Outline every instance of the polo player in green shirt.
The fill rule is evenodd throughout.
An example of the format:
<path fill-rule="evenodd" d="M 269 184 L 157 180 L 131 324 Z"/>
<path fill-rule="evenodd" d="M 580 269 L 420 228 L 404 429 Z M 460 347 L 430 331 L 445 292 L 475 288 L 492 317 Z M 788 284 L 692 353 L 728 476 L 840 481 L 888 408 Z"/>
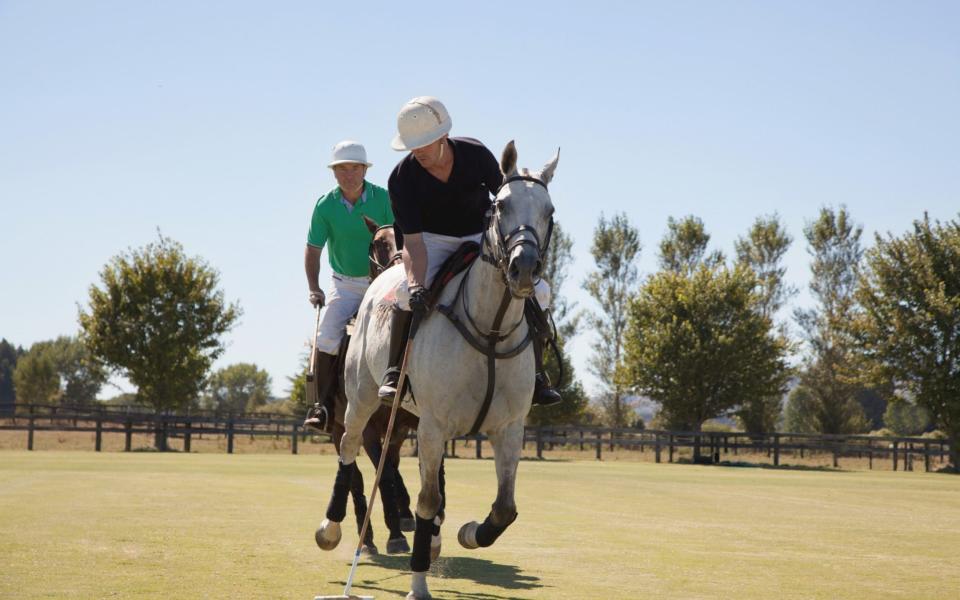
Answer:
<path fill-rule="evenodd" d="M 319 389 L 326 392 L 318 396 L 322 405 L 311 408 L 304 424 L 328 433 L 332 430 L 334 393 L 337 377 L 336 358 L 346 325 L 356 312 L 369 283 L 368 251 L 372 236 L 363 219 L 365 215 L 381 225 L 393 224 L 394 219 L 387 190 L 365 180 L 366 170 L 373 165 L 367 161 L 365 148 L 356 141 L 345 140 L 334 146 L 332 161 L 328 165 L 332 170 L 338 185 L 319 199 L 314 207 L 305 250 L 305 269 L 309 290 L 309 301 L 316 307 L 324 307 L 317 332 L 315 376 L 319 378 Z M 322 249 L 326 246 L 332 271 L 332 290 L 328 297 L 319 286 L 319 277 Z"/>

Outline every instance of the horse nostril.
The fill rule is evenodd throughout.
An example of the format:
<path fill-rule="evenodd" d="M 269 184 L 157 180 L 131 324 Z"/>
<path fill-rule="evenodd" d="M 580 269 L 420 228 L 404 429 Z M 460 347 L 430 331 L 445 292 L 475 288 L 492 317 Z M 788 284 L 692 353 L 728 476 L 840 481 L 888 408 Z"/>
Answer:
<path fill-rule="evenodd" d="M 509 276 L 515 280 L 519 278 L 520 274 L 519 268 L 515 260 L 510 262 L 509 269 Z"/>
<path fill-rule="evenodd" d="M 538 260 L 535 266 L 534 273 L 534 277 L 540 277 L 541 274 L 543 269 L 543 265 L 542 261 Z"/>

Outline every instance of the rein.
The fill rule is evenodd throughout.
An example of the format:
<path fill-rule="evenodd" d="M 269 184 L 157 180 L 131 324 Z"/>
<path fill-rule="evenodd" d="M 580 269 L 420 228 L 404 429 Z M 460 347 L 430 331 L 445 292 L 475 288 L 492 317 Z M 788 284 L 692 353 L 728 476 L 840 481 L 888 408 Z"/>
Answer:
<path fill-rule="evenodd" d="M 532 340 L 530 328 L 519 343 L 509 350 L 498 352 L 496 346 L 514 333 L 525 319 L 524 313 L 516 323 L 504 331 L 503 322 L 507 310 L 514 299 L 522 299 L 513 294 L 507 281 L 508 257 L 514 249 L 526 244 L 534 245 L 542 257 L 548 246 L 553 226 L 551 217 L 545 244 L 541 245 L 539 237 L 535 229 L 527 225 L 519 225 L 505 237 L 501 234 L 499 214 L 503 201 L 495 199 L 488 215 L 487 225 L 484 229 L 480 259 L 498 268 L 504 285 L 504 290 L 491 329 L 483 333 L 468 310 L 468 300 L 465 284 L 471 270 L 476 263 L 471 263 L 461 280 L 451 305 L 437 305 L 437 310 L 447 317 L 466 341 L 479 352 L 487 357 L 487 388 L 479 413 L 467 435 L 476 435 L 488 413 L 493 397 L 496 379 L 495 360 L 513 358 L 525 350 Z M 506 179 L 497 191 L 498 196 L 503 187 L 514 181 L 530 181 L 547 189 L 545 182 L 529 175 L 517 175 Z M 472 332 L 453 310 L 458 298 L 468 323 L 476 333 Z M 522 234 L 530 234 L 514 241 L 510 240 Z M 496 233 L 492 236 L 487 235 L 491 229 Z"/>

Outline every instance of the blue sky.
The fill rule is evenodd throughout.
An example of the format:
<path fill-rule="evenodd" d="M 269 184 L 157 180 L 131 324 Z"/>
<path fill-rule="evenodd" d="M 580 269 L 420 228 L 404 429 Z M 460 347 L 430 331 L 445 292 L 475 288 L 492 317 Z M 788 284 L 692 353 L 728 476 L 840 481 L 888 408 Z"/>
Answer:
<path fill-rule="evenodd" d="M 325 165 L 334 142 L 348 137 L 363 142 L 374 165 L 367 178 L 382 186 L 400 155 L 389 148 L 398 109 L 413 95 L 434 95 L 444 100 L 454 119 L 453 135 L 477 136 L 497 154 L 508 140 L 516 139 L 520 165 L 538 167 L 563 147 L 552 192 L 558 219 L 575 240 L 575 259 L 564 294 L 584 308 L 595 307 L 579 285 L 591 267 L 589 245 L 599 214 L 627 213 L 645 246 L 638 266 L 644 275 L 656 269 L 656 248 L 670 216 L 697 215 L 713 236 L 712 246 L 728 253 L 758 215 L 778 213 L 795 240 L 786 260 L 789 282 L 805 288 L 810 270 L 801 228 L 823 207 L 845 204 L 867 233 L 905 230 L 926 211 L 942 220 L 957 218 L 960 202 L 960 4 L 953 2 L 595 2 L 587 3 L 319 2 L 57 2 L 0 0 L 0 252 L 4 258 L 0 290 L 0 336 L 22 346 L 77 331 L 76 314 L 105 263 L 119 252 L 154 241 L 158 228 L 219 270 L 226 297 L 240 302 L 245 313 L 217 366 L 250 361 L 270 372 L 278 396 L 297 367 L 313 322 L 301 263 L 311 205 L 335 183 Z M 594 390 L 586 365 L 592 339 L 585 332 L 571 346 L 578 375 Z M 810 302 L 802 292 L 792 306 Z"/>

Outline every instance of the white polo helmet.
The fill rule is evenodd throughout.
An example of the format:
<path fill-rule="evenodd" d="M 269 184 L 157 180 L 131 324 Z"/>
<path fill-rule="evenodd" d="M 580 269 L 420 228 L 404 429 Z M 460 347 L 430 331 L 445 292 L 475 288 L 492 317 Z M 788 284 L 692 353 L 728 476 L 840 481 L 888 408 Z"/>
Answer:
<path fill-rule="evenodd" d="M 436 98 L 429 96 L 420 96 L 409 101 L 401 108 L 398 118 L 398 133 L 393 140 L 391 146 L 394 150 L 403 151 L 416 149 L 433 143 L 451 130 L 452 121 L 444 105 Z"/>
<path fill-rule="evenodd" d="M 369 168 L 373 165 L 367 161 L 366 152 L 364 146 L 356 141 L 345 140 L 335 144 L 332 155 L 332 160 L 327 166 L 331 168 L 339 164 L 352 163 L 357 163 L 362 164 Z"/>

